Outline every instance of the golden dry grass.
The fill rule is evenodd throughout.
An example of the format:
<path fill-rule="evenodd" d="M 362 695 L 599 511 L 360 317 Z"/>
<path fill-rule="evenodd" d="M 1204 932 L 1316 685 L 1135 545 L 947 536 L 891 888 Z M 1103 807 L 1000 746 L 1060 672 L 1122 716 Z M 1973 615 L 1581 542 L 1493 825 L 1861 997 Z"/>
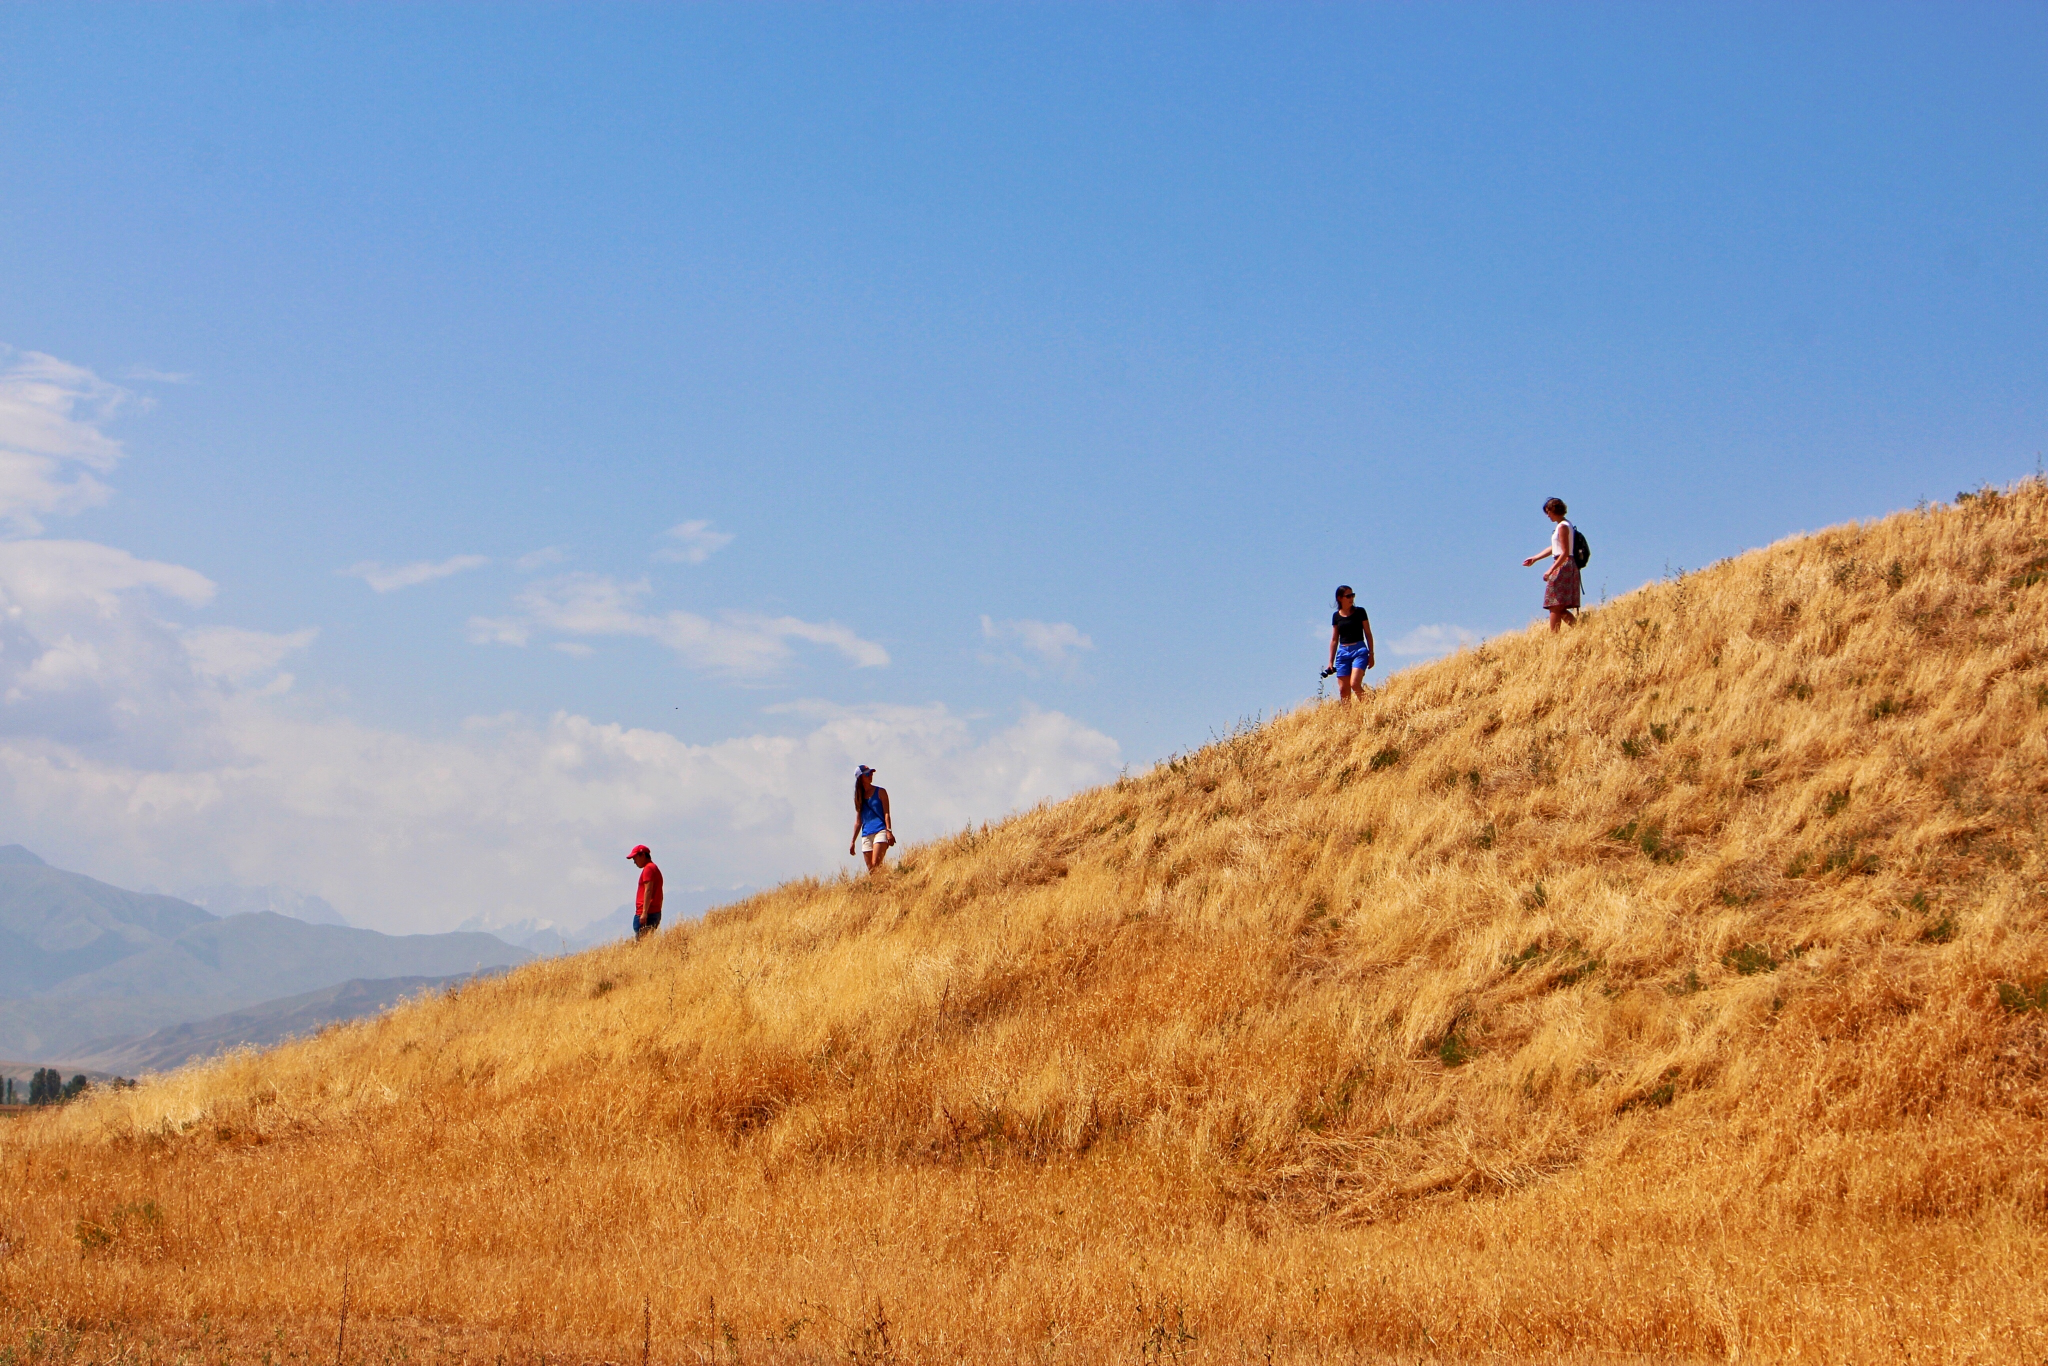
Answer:
<path fill-rule="evenodd" d="M 2032 989 L 2047 975 L 2048 487 L 2028 484 L 1791 541 L 1626 596 L 1560 638 L 1531 630 L 1397 677 L 1361 707 L 1313 706 L 1106 788 L 914 850 L 883 879 L 798 882 L 637 945 L 543 963 L 267 1054 L 234 1056 L 0 1130 L 0 1343 L 81 1360 L 332 1359 L 346 1271 L 352 1360 L 966 1361 L 1511 1359 L 2039 1360 L 2048 1353 L 2047 1017 Z"/>

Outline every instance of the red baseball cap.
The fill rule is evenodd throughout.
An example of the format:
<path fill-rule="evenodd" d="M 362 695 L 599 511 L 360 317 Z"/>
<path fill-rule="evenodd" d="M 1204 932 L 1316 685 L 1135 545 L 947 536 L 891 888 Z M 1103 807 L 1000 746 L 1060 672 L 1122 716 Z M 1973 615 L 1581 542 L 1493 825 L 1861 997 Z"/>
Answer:
<path fill-rule="evenodd" d="M 644 854 L 651 856 L 651 851 L 645 844 L 634 846 L 627 856 L 630 859 L 638 856 Z"/>

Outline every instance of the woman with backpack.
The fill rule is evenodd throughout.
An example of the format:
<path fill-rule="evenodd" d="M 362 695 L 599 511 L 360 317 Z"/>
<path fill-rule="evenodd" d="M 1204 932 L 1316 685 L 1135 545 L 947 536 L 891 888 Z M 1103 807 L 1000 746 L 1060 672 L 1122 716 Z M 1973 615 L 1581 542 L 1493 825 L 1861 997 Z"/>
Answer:
<path fill-rule="evenodd" d="M 1545 502 L 1542 510 L 1555 525 L 1550 548 L 1523 561 L 1525 568 L 1545 559 L 1554 557 L 1555 562 L 1545 573 L 1544 605 L 1549 612 L 1550 628 L 1554 634 L 1562 624 L 1576 625 L 1575 613 L 1581 602 L 1580 560 L 1577 553 L 1580 539 L 1572 525 L 1566 518 L 1566 504 L 1561 498 L 1552 497 Z"/>

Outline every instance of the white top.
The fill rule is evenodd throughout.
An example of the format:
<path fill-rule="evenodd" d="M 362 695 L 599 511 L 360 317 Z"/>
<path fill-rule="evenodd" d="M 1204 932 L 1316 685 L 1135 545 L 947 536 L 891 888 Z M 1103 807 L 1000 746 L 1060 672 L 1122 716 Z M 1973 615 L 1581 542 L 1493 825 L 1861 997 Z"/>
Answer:
<path fill-rule="evenodd" d="M 1573 550 L 1573 529 L 1569 520 L 1562 520 L 1556 524 L 1552 544 L 1552 552 L 1561 560 L 1571 558 Z"/>

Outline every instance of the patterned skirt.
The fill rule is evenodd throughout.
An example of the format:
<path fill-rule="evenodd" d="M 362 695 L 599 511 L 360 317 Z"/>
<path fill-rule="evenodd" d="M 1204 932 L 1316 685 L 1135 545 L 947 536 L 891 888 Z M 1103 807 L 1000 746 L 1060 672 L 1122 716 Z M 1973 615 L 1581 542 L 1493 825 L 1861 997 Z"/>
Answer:
<path fill-rule="evenodd" d="M 1579 609 L 1581 598 L 1581 582 L 1579 566 L 1568 556 L 1553 578 L 1547 581 L 1544 598 L 1545 609 Z"/>

